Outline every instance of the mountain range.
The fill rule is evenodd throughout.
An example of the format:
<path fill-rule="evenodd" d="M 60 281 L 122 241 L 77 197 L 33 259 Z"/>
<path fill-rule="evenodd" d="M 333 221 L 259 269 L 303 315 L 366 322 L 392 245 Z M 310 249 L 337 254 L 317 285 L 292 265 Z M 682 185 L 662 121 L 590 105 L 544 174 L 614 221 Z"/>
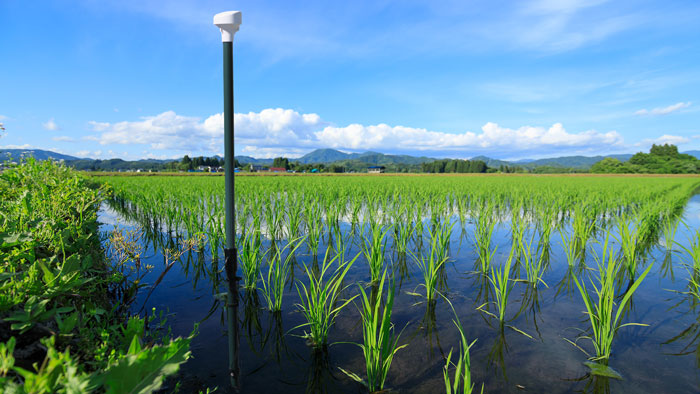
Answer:
<path fill-rule="evenodd" d="M 329 164 L 337 162 L 351 161 L 366 163 L 370 165 L 388 165 L 393 164 L 416 165 L 441 159 L 422 156 L 400 155 L 392 155 L 369 151 L 362 153 L 346 153 L 332 149 L 318 149 L 298 158 L 289 158 L 290 162 L 298 161 L 303 164 Z M 631 158 L 633 154 L 616 154 L 618 155 L 594 156 L 568 156 L 539 159 L 526 159 L 514 161 L 501 160 L 483 156 L 473 157 L 469 160 L 482 160 L 490 167 L 515 166 L 530 168 L 545 166 L 586 169 L 602 159 L 609 157 L 625 162 Z M 36 149 L 0 149 L 0 162 L 6 160 L 17 161 L 24 157 L 32 156 L 39 160 L 51 159 L 64 161 L 78 168 L 85 168 L 89 164 L 99 160 L 80 158 L 51 151 Z M 175 160 L 165 160 L 147 159 L 135 161 L 127 161 L 120 159 L 100 160 L 101 163 L 108 162 L 114 169 L 143 168 L 150 168 Z M 236 156 L 235 158 L 242 164 L 272 165 L 273 159 L 260 159 L 247 156 Z M 681 152 L 692 155 L 700 159 L 700 150 Z"/>

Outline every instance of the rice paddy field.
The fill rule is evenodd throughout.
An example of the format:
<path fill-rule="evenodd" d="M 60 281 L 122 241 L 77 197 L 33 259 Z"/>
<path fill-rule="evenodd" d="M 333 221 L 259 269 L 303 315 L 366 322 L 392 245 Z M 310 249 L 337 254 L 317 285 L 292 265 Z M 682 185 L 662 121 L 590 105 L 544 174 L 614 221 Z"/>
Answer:
<path fill-rule="evenodd" d="M 508 392 L 692 393 L 700 390 L 700 197 L 695 195 L 700 185 L 699 177 L 487 176 L 257 176 L 235 177 L 236 225 L 240 283 L 237 328 L 240 340 L 241 393 L 350 393 L 388 390 L 405 393 Z M 224 177 L 98 177 L 112 189 L 112 197 L 99 214 L 104 234 L 125 234 L 137 241 L 142 259 L 135 273 L 145 285 L 130 308 L 145 315 L 153 308 L 166 311 L 167 327 L 175 335 L 187 336 L 198 323 L 198 334 L 191 342 L 193 358 L 180 368 L 181 389 L 192 392 L 207 387 L 229 392 L 226 316 L 220 294 L 227 290 L 223 268 L 224 222 Z"/>

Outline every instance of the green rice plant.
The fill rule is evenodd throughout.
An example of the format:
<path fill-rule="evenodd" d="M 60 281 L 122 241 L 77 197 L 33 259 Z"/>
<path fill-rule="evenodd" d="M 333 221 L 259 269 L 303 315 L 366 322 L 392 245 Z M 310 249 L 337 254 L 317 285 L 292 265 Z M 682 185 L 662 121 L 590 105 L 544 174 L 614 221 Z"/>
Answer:
<path fill-rule="evenodd" d="M 354 299 L 357 295 L 345 300 L 339 300 L 344 288 L 343 283 L 345 276 L 359 255 L 347 262 L 340 263 L 328 280 L 324 280 L 325 275 L 330 272 L 332 266 L 340 257 L 342 253 L 330 259 L 330 250 L 327 249 L 319 275 L 314 275 L 311 269 L 305 266 L 305 271 L 309 281 L 308 287 L 301 281 L 297 281 L 297 291 L 301 301 L 297 305 L 308 322 L 294 328 L 309 327 L 310 332 L 303 335 L 314 348 L 324 348 L 327 344 L 329 330 L 337 316 L 344 307 Z"/>
<path fill-rule="evenodd" d="M 437 286 L 441 268 L 447 260 L 447 257 L 441 257 L 443 254 L 438 250 L 440 249 L 438 231 L 431 233 L 431 247 L 428 257 L 421 254 L 419 259 L 413 252 L 409 252 L 419 268 L 423 277 L 423 283 L 417 285 L 425 288 L 425 298 L 428 303 L 432 303 L 435 299 L 437 291 Z M 417 293 L 410 293 L 411 294 L 421 296 Z"/>
<path fill-rule="evenodd" d="M 291 239 L 298 237 L 299 233 L 300 225 L 302 220 L 303 214 L 303 202 L 304 200 L 295 194 L 287 196 L 286 211 L 286 229 L 287 237 Z"/>
<path fill-rule="evenodd" d="M 262 282 L 263 286 L 261 290 L 270 312 L 281 312 L 284 289 L 290 274 L 290 264 L 296 251 L 302 243 L 300 239 L 295 240 L 291 240 L 283 249 L 275 248 L 269 262 L 268 271 L 266 276 L 261 275 Z M 288 253 L 283 260 L 283 253 L 288 250 Z"/>
<path fill-rule="evenodd" d="M 556 226 L 558 212 L 554 206 L 550 205 L 539 205 L 537 209 L 537 215 L 538 217 L 537 226 L 539 234 L 538 249 L 538 253 L 548 255 L 550 250 L 550 244 L 551 236 Z"/>
<path fill-rule="evenodd" d="M 527 228 L 527 223 L 525 217 L 521 213 L 522 206 L 519 204 L 513 204 L 511 212 L 511 231 L 512 245 L 511 249 L 514 251 L 515 259 L 518 260 L 521 258 L 522 254 L 521 245 L 521 241 L 525 235 Z"/>
<path fill-rule="evenodd" d="M 574 249 L 578 258 L 583 260 L 585 257 L 587 243 L 593 234 L 596 224 L 595 217 L 591 215 L 589 216 L 588 208 L 583 208 L 579 203 L 574 210 L 574 216 L 572 224 L 573 234 L 572 240 Z"/>
<path fill-rule="evenodd" d="M 453 322 L 460 334 L 460 344 L 459 355 L 457 359 L 457 365 L 451 361 L 453 349 L 451 349 L 447 357 L 443 372 L 446 394 L 458 394 L 456 393 L 471 394 L 474 390 L 475 383 L 472 383 L 471 372 L 470 350 L 476 342 L 476 339 L 470 343 L 466 338 L 465 331 L 451 302 L 445 297 L 453 312 L 454 316 Z M 450 375 L 449 370 L 451 366 L 455 366 L 454 379 L 454 383 Z M 482 383 L 481 394 L 485 390 Z"/>
<path fill-rule="evenodd" d="M 310 252 L 313 257 L 317 256 L 320 242 L 323 230 L 323 224 L 321 214 L 320 202 L 316 200 L 307 200 L 305 210 L 306 236 L 306 241 Z"/>
<path fill-rule="evenodd" d="M 394 239 L 393 247 L 396 252 L 400 254 L 405 254 L 408 250 L 408 246 L 415 227 L 412 219 L 408 213 L 408 209 L 404 206 L 399 210 L 397 209 L 394 217 L 393 226 L 394 229 L 393 233 Z"/>
<path fill-rule="evenodd" d="M 619 238 L 615 237 L 620 243 L 621 252 L 625 266 L 631 278 L 635 277 L 637 269 L 637 265 L 639 254 L 639 244 L 640 242 L 638 228 L 638 222 L 633 221 L 628 215 L 627 213 L 624 213 L 618 217 L 617 224 Z"/>
<path fill-rule="evenodd" d="M 481 271 L 484 274 L 488 273 L 490 268 L 492 258 L 496 252 L 496 247 L 491 251 L 491 245 L 496 223 L 493 217 L 491 205 L 485 205 L 485 210 L 479 213 L 476 220 L 474 237 L 479 259 Z"/>
<path fill-rule="evenodd" d="M 447 218 L 439 223 L 429 231 L 431 239 L 435 238 L 436 242 L 433 247 L 436 251 L 438 260 L 442 260 L 447 261 L 449 256 L 449 251 L 451 235 L 455 224 L 450 222 Z"/>
<path fill-rule="evenodd" d="M 583 279 L 580 280 L 574 276 L 574 280 L 584 302 L 586 309 L 585 313 L 591 325 L 592 335 L 581 336 L 577 339 L 589 339 L 593 344 L 596 353 L 594 357 L 589 357 L 590 360 L 607 365 L 612 349 L 612 342 L 618 330 L 626 326 L 646 326 L 645 324 L 635 323 L 628 323 L 622 324 L 621 319 L 623 311 L 634 293 L 641 284 L 653 265 L 649 265 L 627 290 L 619 303 L 616 306 L 615 297 L 616 279 L 621 268 L 617 256 L 609 242 L 611 232 L 607 231 L 601 256 L 595 256 L 597 264 L 597 285 L 591 278 L 590 285 L 594 292 L 590 292 Z M 575 342 L 569 341 L 573 344 L 578 347 Z"/>
<path fill-rule="evenodd" d="M 532 246 L 534 242 L 534 235 L 529 242 L 523 239 L 519 239 L 519 247 L 522 258 L 525 262 L 525 266 L 528 283 L 535 289 L 540 282 L 548 287 L 542 278 L 544 271 L 544 253 L 540 253 L 536 250 L 533 250 Z"/>
<path fill-rule="evenodd" d="M 565 229 L 561 228 L 560 227 L 559 231 L 562 247 L 565 253 L 569 267 L 570 269 L 574 266 L 577 261 L 582 260 L 573 237 L 568 234 Z"/>
<path fill-rule="evenodd" d="M 249 289 L 255 289 L 257 285 L 257 282 L 260 277 L 260 266 L 265 253 L 262 252 L 262 243 L 259 237 L 253 232 L 247 232 L 243 237 L 239 249 L 238 255 L 242 271 L 244 284 L 244 288 Z"/>
<path fill-rule="evenodd" d="M 370 221 L 369 227 L 369 237 L 365 236 L 366 231 L 363 227 L 363 236 L 361 248 L 370 268 L 370 276 L 373 283 L 378 281 L 382 271 L 384 263 L 384 255 L 387 241 L 385 236 L 389 230 L 389 228 L 383 230 L 379 222 L 377 221 Z"/>
<path fill-rule="evenodd" d="M 506 321 L 505 317 L 508 300 L 514 286 L 514 281 L 510 278 L 512 265 L 514 258 L 515 252 L 512 248 L 511 251 L 504 265 L 498 268 L 491 264 L 490 274 L 488 277 L 490 283 L 494 291 L 495 299 L 492 303 L 495 304 L 498 314 L 498 315 L 492 313 L 482 308 L 488 304 L 488 302 L 476 308 L 486 313 L 499 320 L 502 324 Z"/>
<path fill-rule="evenodd" d="M 354 380 L 363 384 L 373 393 L 384 389 L 384 385 L 394 357 L 399 350 L 407 346 L 407 344 L 398 346 L 398 342 L 401 334 L 395 332 L 395 326 L 390 322 L 394 299 L 394 282 L 390 284 L 385 305 L 381 307 L 386 279 L 386 270 L 384 270 L 377 288 L 376 298 L 368 296 L 363 287 L 360 285 L 361 307 L 360 311 L 363 334 L 363 344 L 356 344 L 362 349 L 365 360 L 367 377 L 366 381 L 356 374 L 340 368 L 341 371 Z"/>
<path fill-rule="evenodd" d="M 664 245 L 668 253 L 671 253 L 675 244 L 675 237 L 677 230 L 679 226 L 679 220 L 674 217 L 669 211 L 663 218 L 662 229 L 664 241 Z"/>
<path fill-rule="evenodd" d="M 700 272 L 700 230 L 696 230 L 693 236 L 690 237 L 688 241 L 688 246 L 678 243 L 676 245 L 689 256 L 691 261 L 687 262 L 686 265 L 692 268 L 695 272 Z"/>

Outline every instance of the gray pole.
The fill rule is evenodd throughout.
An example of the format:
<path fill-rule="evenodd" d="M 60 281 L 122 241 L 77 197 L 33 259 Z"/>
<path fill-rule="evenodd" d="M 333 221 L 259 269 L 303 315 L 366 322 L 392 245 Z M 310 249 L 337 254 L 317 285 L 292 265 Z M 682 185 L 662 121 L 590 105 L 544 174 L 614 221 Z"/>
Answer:
<path fill-rule="evenodd" d="M 228 285 L 228 290 L 226 299 L 227 317 L 227 327 L 229 354 L 229 372 L 232 385 L 237 391 L 240 387 L 239 345 L 240 341 L 238 329 L 238 290 L 237 263 L 237 250 L 235 244 L 235 206 L 234 161 L 234 103 L 233 80 L 233 52 L 232 45 L 233 37 L 241 23 L 241 13 L 236 11 L 230 11 L 217 14 L 214 18 L 214 24 L 221 29 L 223 46 L 224 106 L 225 201 L 225 230 L 226 240 L 224 252 L 225 260 L 225 269 Z"/>

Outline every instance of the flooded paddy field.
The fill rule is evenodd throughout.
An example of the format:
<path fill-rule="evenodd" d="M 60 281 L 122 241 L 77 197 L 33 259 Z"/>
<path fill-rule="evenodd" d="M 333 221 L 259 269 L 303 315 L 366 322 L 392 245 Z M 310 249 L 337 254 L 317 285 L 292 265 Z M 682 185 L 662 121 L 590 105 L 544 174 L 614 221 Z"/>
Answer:
<path fill-rule="evenodd" d="M 697 178 L 591 177 L 248 177 L 236 179 L 236 205 L 240 284 L 236 326 L 239 338 L 240 391 L 246 393 L 307 392 L 352 393 L 369 391 L 351 375 L 367 382 L 369 363 L 359 345 L 367 343 L 362 293 L 371 306 L 380 298 L 379 313 L 385 312 L 392 292 L 389 332 L 397 336 L 396 350 L 382 387 L 399 393 L 445 393 L 445 365 L 451 352 L 447 373 L 453 383 L 463 335 L 469 347 L 469 369 L 458 373 L 486 392 L 697 392 L 700 387 L 700 317 L 698 283 L 700 272 L 700 196 L 693 195 L 700 183 Z M 218 391 L 229 392 L 227 326 L 222 297 L 227 287 L 223 266 L 223 179 L 190 177 L 101 178 L 114 188 L 114 198 L 101 209 L 102 233 L 131 233 L 142 249 L 143 283 L 130 308 L 135 312 L 166 311 L 162 329 L 186 337 L 197 323 L 198 334 L 192 341 L 193 358 L 180 368 L 181 387 L 187 391 L 218 387 Z M 338 277 L 337 312 L 327 330 L 326 346 L 321 347 L 304 312 L 312 278 L 320 279 L 323 285 Z M 582 290 L 589 294 L 592 311 L 588 313 Z M 333 275 L 340 266 L 348 270 L 341 278 Z"/>

